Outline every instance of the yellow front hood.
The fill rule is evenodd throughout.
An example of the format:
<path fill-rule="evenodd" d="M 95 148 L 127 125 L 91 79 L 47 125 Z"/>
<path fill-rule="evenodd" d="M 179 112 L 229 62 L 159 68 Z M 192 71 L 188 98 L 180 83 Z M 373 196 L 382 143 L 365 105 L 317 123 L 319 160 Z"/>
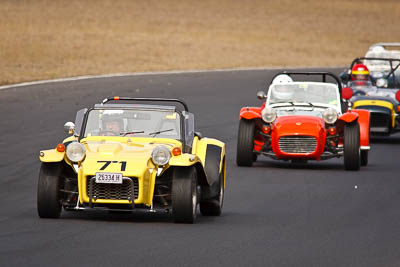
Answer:
<path fill-rule="evenodd" d="M 86 149 L 86 158 L 81 162 L 78 175 L 80 199 L 81 203 L 89 203 L 88 191 L 87 187 L 88 181 L 91 177 L 95 176 L 97 172 L 122 173 L 123 177 L 135 177 L 138 181 L 138 198 L 134 200 L 136 204 L 145 204 L 150 206 L 152 202 L 156 175 L 155 167 L 151 160 L 151 153 L 154 148 L 159 145 L 164 145 L 171 150 L 175 147 L 180 147 L 182 150 L 182 144 L 178 141 L 173 139 L 153 138 L 146 138 L 106 137 L 89 137 L 81 140 L 81 143 L 85 145 Z M 95 203 L 111 203 L 128 204 L 132 201 L 123 200 L 97 199 L 99 200 L 91 200 Z"/>
<path fill-rule="evenodd" d="M 149 138 L 135 138 L 113 137 L 91 137 L 82 140 L 82 142 L 86 148 L 86 156 L 81 165 L 83 168 L 85 175 L 95 175 L 96 172 L 111 172 L 126 173 L 130 175 L 140 176 L 146 168 L 153 168 L 154 166 L 151 160 L 151 154 L 155 146 L 164 145 L 171 150 L 175 147 L 181 147 L 181 143 L 178 141 L 173 139 Z"/>
<path fill-rule="evenodd" d="M 368 99 L 358 100 L 354 102 L 353 108 L 356 108 L 362 106 L 379 106 L 387 108 L 390 110 L 394 110 L 394 106 L 393 105 L 390 101 L 376 99 L 370 98 L 372 99 Z"/>

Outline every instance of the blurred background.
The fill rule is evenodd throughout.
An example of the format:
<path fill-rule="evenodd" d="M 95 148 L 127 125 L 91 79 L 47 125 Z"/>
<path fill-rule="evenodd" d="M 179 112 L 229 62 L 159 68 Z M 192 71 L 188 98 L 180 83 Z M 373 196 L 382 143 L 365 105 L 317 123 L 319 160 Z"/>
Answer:
<path fill-rule="evenodd" d="M 309 0 L 255 0 L 251 1 L 233 0 L 189 0 L 185 1 L 171 0 L 153 1 L 117 0 L 0 0 L 0 85 L 29 81 L 84 75 L 154 71 L 229 68 L 276 67 L 327 67 L 348 66 L 355 57 L 364 55 L 370 45 L 377 42 L 400 42 L 400 0 L 339 0 L 331 1 Z"/>

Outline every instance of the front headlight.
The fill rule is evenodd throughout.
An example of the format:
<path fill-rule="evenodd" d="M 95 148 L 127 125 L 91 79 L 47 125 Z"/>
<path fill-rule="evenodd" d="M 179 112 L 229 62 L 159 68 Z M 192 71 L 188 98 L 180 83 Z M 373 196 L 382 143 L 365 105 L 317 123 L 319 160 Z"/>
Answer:
<path fill-rule="evenodd" d="M 160 145 L 160 146 L 155 147 L 152 152 L 151 155 L 153 163 L 157 165 L 162 166 L 168 163 L 171 157 L 171 153 L 169 149 L 165 146 Z"/>
<path fill-rule="evenodd" d="M 66 151 L 67 158 L 72 162 L 77 162 L 82 161 L 85 156 L 86 149 L 84 145 L 78 142 L 73 142 L 67 146 Z"/>
<path fill-rule="evenodd" d="M 325 122 L 329 124 L 334 124 L 332 123 L 336 122 L 338 115 L 336 111 L 332 108 L 328 108 L 323 112 L 322 116 Z"/>
<path fill-rule="evenodd" d="M 387 80 L 384 78 L 379 78 L 378 80 L 377 78 L 376 85 L 378 87 L 387 87 Z"/>
<path fill-rule="evenodd" d="M 262 118 L 265 122 L 269 123 L 273 122 L 276 118 L 277 116 L 276 112 L 273 108 L 269 107 L 267 107 L 263 109 L 262 114 Z"/>

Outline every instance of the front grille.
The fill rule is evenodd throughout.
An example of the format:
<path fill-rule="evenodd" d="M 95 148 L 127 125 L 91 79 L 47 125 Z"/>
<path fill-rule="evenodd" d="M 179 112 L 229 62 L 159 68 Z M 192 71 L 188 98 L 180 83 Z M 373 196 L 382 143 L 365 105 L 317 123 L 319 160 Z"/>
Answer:
<path fill-rule="evenodd" d="M 95 183 L 95 177 L 89 178 L 88 176 L 87 183 L 87 190 L 89 198 L 99 199 L 122 200 L 132 200 L 132 196 L 137 200 L 139 192 L 138 179 L 136 178 L 131 178 L 123 177 L 123 184 L 115 184 Z"/>
<path fill-rule="evenodd" d="M 389 127 L 390 125 L 390 114 L 386 113 L 378 112 L 371 112 L 370 115 L 371 116 L 370 120 L 370 124 L 371 128 L 376 127 Z"/>
<path fill-rule="evenodd" d="M 287 153 L 298 154 L 307 153 L 311 153 L 315 151 L 317 146 L 317 142 L 315 137 L 309 136 L 284 136 L 279 139 L 279 148 L 282 152 Z"/>

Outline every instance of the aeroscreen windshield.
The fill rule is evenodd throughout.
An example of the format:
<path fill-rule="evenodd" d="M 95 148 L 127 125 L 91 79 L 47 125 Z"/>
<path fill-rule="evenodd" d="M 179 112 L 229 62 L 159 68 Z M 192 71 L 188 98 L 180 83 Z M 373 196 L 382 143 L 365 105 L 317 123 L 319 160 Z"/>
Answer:
<path fill-rule="evenodd" d="M 321 104 L 338 106 L 340 103 L 340 97 L 337 86 L 333 84 L 327 83 L 298 83 L 294 82 L 294 83 L 281 84 L 271 85 L 268 100 L 268 105 L 280 103 L 288 103 L 292 105 L 301 104 L 305 104 L 310 103 L 316 105 Z"/>
<path fill-rule="evenodd" d="M 89 112 L 86 123 L 84 137 L 93 136 L 114 136 L 147 137 L 181 139 L 181 127 L 180 114 L 174 111 L 145 110 L 131 109 L 94 109 Z"/>

